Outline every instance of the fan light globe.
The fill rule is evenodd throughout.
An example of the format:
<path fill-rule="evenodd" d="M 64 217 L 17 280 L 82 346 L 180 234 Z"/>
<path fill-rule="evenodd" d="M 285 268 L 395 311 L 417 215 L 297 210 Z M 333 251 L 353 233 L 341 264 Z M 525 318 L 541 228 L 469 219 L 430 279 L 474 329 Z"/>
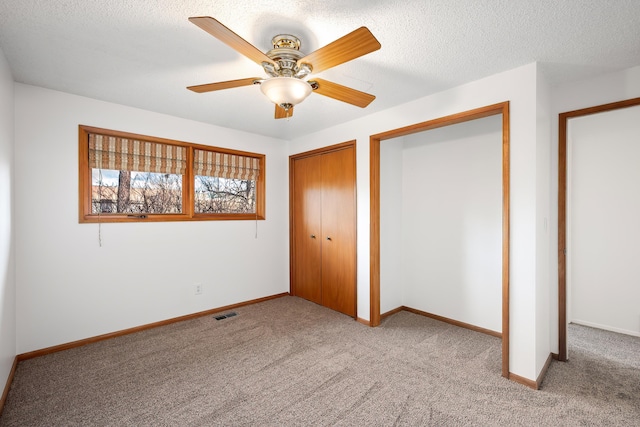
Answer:
<path fill-rule="evenodd" d="M 303 101 L 312 91 L 311 85 L 305 81 L 292 77 L 272 77 L 262 82 L 260 86 L 261 90 L 270 101 L 277 105 L 289 108 Z"/>

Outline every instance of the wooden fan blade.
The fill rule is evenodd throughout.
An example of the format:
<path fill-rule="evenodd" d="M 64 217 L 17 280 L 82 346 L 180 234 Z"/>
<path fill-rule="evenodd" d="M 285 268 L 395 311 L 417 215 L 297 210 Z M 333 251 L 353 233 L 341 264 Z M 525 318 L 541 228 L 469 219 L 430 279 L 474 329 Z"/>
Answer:
<path fill-rule="evenodd" d="M 313 91 L 316 93 L 363 108 L 367 106 L 375 99 L 374 95 L 369 94 L 344 86 L 325 80 L 314 78 L 312 81 L 316 82 L 318 87 Z"/>
<path fill-rule="evenodd" d="M 209 92 L 214 91 L 232 88 L 251 85 L 257 80 L 259 81 L 262 79 L 253 77 L 255 78 L 249 78 L 206 84 L 186 87 L 190 90 L 199 93 Z"/>
<path fill-rule="evenodd" d="M 380 49 L 381 45 L 369 30 L 365 26 L 354 31 L 304 57 L 297 62 L 298 66 L 304 63 L 310 64 L 313 68 L 312 72 L 317 73 L 338 65 L 349 61 L 374 51 Z"/>
<path fill-rule="evenodd" d="M 248 58 L 260 65 L 264 62 L 274 63 L 268 56 L 218 21 L 211 17 L 207 16 L 203 16 L 201 17 L 190 17 L 189 21 L 193 23 L 229 46 Z"/>
<path fill-rule="evenodd" d="M 276 104 L 275 109 L 275 119 L 290 118 L 293 114 L 293 107 L 291 107 L 288 111 Z"/>

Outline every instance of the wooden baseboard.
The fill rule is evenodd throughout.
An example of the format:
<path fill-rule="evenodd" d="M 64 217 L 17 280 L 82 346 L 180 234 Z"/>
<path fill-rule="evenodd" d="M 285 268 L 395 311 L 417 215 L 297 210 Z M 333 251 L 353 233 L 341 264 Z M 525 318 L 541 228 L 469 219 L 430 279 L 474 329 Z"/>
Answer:
<path fill-rule="evenodd" d="M 473 325 L 441 316 L 408 307 L 404 306 L 400 309 L 407 311 L 430 318 L 464 328 L 496 337 L 502 338 L 502 333 Z"/>
<path fill-rule="evenodd" d="M 399 307 L 397 308 L 392 310 L 388 312 L 381 314 L 380 317 L 381 320 L 385 318 L 401 311 L 405 308 L 403 307 Z M 358 318 L 355 319 L 360 323 L 368 326 L 372 326 L 371 321 L 359 318 Z"/>
<path fill-rule="evenodd" d="M 53 353 L 70 349 L 105 340 L 125 335 L 174 323 L 192 319 L 220 312 L 283 297 L 290 294 L 287 292 L 230 305 L 225 306 L 174 318 L 135 327 L 101 335 L 71 342 L 42 349 L 20 354 L 16 356 L 17 361 L 20 361 L 42 356 Z"/>
<path fill-rule="evenodd" d="M 357 322 L 367 326 L 371 326 L 371 324 L 369 320 L 361 319 L 363 318 L 356 317 L 356 319 L 355 319 Z"/>
<path fill-rule="evenodd" d="M 552 360 L 558 360 L 559 356 L 558 354 L 550 353 L 536 381 L 536 385 L 537 385 L 536 389 L 540 388 L 548 370 L 551 364 Z"/>
<path fill-rule="evenodd" d="M 522 384 L 535 390 L 539 390 L 545 377 L 548 370 L 551 364 L 552 360 L 559 360 L 559 355 L 554 353 L 550 353 L 538 377 L 535 381 L 525 378 L 513 373 L 509 373 L 508 379 L 518 383 Z"/>
<path fill-rule="evenodd" d="M 525 378 L 518 375 L 510 372 L 509 375 L 508 379 L 510 380 L 526 386 L 535 390 L 538 390 L 538 385 L 536 381 Z"/>
<path fill-rule="evenodd" d="M 16 355 L 13 363 L 5 385 L 4 390 L 0 399 L 0 416 L 1 416 L 4 408 L 9 391 L 16 371 L 18 363 L 18 359 Z"/>
<path fill-rule="evenodd" d="M 392 315 L 404 310 L 405 310 L 405 306 L 401 306 L 387 312 L 381 314 L 380 317 L 381 320 Z"/>

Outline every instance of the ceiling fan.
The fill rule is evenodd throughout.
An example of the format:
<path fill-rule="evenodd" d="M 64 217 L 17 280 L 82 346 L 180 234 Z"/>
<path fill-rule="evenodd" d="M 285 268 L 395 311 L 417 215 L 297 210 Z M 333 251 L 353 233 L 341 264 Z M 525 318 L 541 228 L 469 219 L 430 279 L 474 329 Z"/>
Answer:
<path fill-rule="evenodd" d="M 317 78 L 308 79 L 311 73 L 318 73 L 379 49 L 381 45 L 366 27 L 362 27 L 307 55 L 300 52 L 300 40 L 295 36 L 288 34 L 279 34 L 272 38 L 273 49 L 264 53 L 212 17 L 205 16 L 188 18 L 191 22 L 261 66 L 269 77 L 265 78 L 255 77 L 191 86 L 186 89 L 200 93 L 251 85 L 259 84 L 263 93 L 275 104 L 275 119 L 292 117 L 294 105 L 301 102 L 312 92 L 363 108 L 374 100 L 375 96 L 332 82 Z"/>

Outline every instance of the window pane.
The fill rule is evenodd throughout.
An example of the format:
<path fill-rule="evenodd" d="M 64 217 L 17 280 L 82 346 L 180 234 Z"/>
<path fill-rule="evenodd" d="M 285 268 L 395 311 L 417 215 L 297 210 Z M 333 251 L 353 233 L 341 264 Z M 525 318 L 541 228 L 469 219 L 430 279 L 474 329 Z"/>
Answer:
<path fill-rule="evenodd" d="M 248 180 L 230 179 L 215 177 L 197 175 L 195 178 L 195 190 L 194 203 L 195 213 L 255 213 L 255 180 Z"/>
<path fill-rule="evenodd" d="M 92 168 L 92 213 L 157 214 L 182 213 L 182 175 L 174 174 L 98 169 Z"/>

